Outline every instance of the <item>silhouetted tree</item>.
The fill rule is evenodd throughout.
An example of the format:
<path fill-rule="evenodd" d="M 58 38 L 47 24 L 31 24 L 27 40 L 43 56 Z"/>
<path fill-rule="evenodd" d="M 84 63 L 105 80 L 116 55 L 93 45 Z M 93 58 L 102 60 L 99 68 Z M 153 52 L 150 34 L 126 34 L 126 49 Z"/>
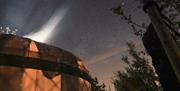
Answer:
<path fill-rule="evenodd" d="M 94 80 L 93 85 L 94 83 L 94 86 L 93 91 L 106 91 L 105 87 L 106 89 L 106 87 L 104 83 L 103 84 L 99 84 L 97 77 L 95 77 Z"/>
<path fill-rule="evenodd" d="M 149 62 L 150 62 L 147 57 L 148 56 L 145 52 L 141 51 L 139 51 L 139 52 L 135 50 L 135 46 L 131 43 L 127 43 L 129 50 L 128 49 L 131 58 L 133 59 L 131 61 L 128 56 L 125 56 L 121 59 L 129 66 L 125 68 L 125 71 L 119 71 L 115 73 L 115 78 L 113 79 L 113 83 L 115 87 L 116 91 L 162 91 L 161 85 L 160 85 L 158 77 L 155 73 L 152 67 Z"/>
<path fill-rule="evenodd" d="M 178 31 L 180 28 L 180 22 L 179 18 L 180 14 L 180 0 L 153 0 L 156 1 L 160 8 L 159 9 L 160 13 L 161 12 L 163 18 L 167 19 L 171 22 L 170 25 L 171 26 L 173 27 L 175 31 Z M 147 22 L 142 23 L 138 23 L 135 21 L 134 20 L 132 14 L 126 14 L 126 12 L 129 12 L 123 9 L 125 5 L 124 2 L 122 2 L 123 4 L 120 3 L 117 7 L 113 8 L 110 9 L 117 15 L 120 16 L 122 20 L 126 21 L 130 26 L 134 32 L 135 35 L 142 37 L 148 27 L 149 23 L 148 25 Z M 134 2 L 138 2 L 138 4 L 133 4 L 136 5 L 137 9 L 139 9 L 143 10 L 143 0 L 134 0 Z"/>
<path fill-rule="evenodd" d="M 138 23 L 132 19 L 135 18 L 130 14 L 126 14 L 126 12 L 123 8 L 125 4 L 120 4 L 116 7 L 111 9 L 114 13 L 120 16 L 122 20 L 126 21 L 130 26 L 134 32 L 135 35 L 142 37 L 143 43 L 147 51 L 150 55 L 152 58 L 152 62 L 155 69 L 157 73 L 160 78 L 160 81 L 164 90 L 165 91 L 179 91 L 180 89 L 180 85 L 175 74 L 173 69 L 172 68 L 168 58 L 158 37 L 152 25 L 153 24 L 143 23 Z M 180 13 L 180 0 L 153 0 L 156 1 L 159 8 L 158 8 L 164 21 L 171 30 L 170 32 L 174 39 L 176 39 L 178 43 L 180 39 L 179 33 L 180 27 L 180 19 L 179 21 Z M 136 7 L 142 10 L 143 10 L 143 5 L 142 1 L 144 0 L 134 0 L 135 2 L 139 2 L 139 4 L 133 4 L 138 6 Z"/>

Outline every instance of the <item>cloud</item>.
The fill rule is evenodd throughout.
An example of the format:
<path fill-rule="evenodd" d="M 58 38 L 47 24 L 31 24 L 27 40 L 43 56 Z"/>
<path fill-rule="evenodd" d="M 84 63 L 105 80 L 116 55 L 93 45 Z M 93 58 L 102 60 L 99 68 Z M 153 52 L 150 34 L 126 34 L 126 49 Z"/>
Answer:
<path fill-rule="evenodd" d="M 91 65 L 101 62 L 103 62 L 107 59 L 112 57 L 123 52 L 127 51 L 129 49 L 125 46 L 122 47 L 114 48 L 113 48 L 106 51 L 102 53 L 97 55 L 90 59 L 87 63 L 88 66 Z"/>
<path fill-rule="evenodd" d="M 90 59 L 87 63 L 88 66 L 91 65 L 101 62 L 105 62 L 105 60 L 112 57 L 116 55 L 118 55 L 122 53 L 127 51 L 129 48 L 128 49 L 127 45 L 122 45 L 124 46 L 115 47 L 105 51 L 104 52 L 97 55 Z M 137 40 L 133 38 L 134 39 L 130 39 L 132 40 L 128 42 L 132 42 L 136 47 L 136 48 L 140 48 L 141 51 L 141 49 L 144 50 L 143 45 L 142 47 L 142 43 Z"/>

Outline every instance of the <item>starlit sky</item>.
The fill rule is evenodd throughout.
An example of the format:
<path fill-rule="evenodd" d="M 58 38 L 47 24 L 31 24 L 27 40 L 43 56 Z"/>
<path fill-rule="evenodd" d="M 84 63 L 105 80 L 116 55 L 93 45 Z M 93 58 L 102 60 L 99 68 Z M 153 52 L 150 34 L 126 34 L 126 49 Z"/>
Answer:
<path fill-rule="evenodd" d="M 119 70 L 123 70 L 125 64 L 121 61 L 121 57 L 127 54 L 126 42 L 130 41 L 134 43 L 138 48 L 143 49 L 141 39 L 137 37 L 133 34 L 132 30 L 128 24 L 120 19 L 120 17 L 112 13 L 111 8 L 115 7 L 119 4 L 123 4 L 127 14 L 133 14 L 133 19 L 139 22 L 147 22 L 148 16 L 134 6 L 138 4 L 133 0 L 0 0 L 0 26 L 5 27 L 9 27 L 12 29 L 18 29 L 17 35 L 18 35 L 30 38 L 34 40 L 58 47 L 66 50 L 85 60 L 85 63 L 89 69 L 92 76 L 97 77 L 101 83 L 105 83 L 107 87 L 111 86 L 112 89 L 114 87 L 111 83 L 113 77 L 113 73 Z"/>

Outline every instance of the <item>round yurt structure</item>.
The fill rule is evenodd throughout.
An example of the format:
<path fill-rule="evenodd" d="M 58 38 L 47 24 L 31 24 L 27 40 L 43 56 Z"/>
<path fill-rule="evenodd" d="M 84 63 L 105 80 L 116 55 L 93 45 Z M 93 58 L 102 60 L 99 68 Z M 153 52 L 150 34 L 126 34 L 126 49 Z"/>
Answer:
<path fill-rule="evenodd" d="M 0 91 L 92 91 L 92 85 L 93 81 L 90 76 L 87 68 L 83 63 L 81 59 L 66 51 L 56 47 L 51 46 L 31 40 L 27 38 L 20 37 L 15 35 L 5 34 L 0 34 Z"/>

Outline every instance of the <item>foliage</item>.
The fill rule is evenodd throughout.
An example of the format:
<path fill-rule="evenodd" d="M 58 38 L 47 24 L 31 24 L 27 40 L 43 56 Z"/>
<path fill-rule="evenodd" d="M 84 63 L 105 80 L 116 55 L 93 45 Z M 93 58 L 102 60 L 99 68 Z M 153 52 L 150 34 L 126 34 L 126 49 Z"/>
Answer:
<path fill-rule="evenodd" d="M 94 83 L 94 86 L 93 91 L 106 91 L 105 87 L 106 89 L 106 87 L 104 83 L 103 84 L 99 84 L 97 77 L 95 77 L 94 80 L 93 85 Z"/>
<path fill-rule="evenodd" d="M 180 0 L 153 0 L 156 1 L 160 8 L 160 10 L 159 10 L 163 16 L 167 17 L 167 19 L 171 21 L 171 25 L 177 32 L 180 28 L 180 18 L 179 20 L 180 14 Z M 124 4 L 120 4 L 116 7 L 111 9 L 115 14 L 120 16 L 122 20 L 126 21 L 128 25 L 129 24 L 133 30 L 135 35 L 142 37 L 145 32 L 147 28 L 147 27 L 146 23 L 144 23 L 140 24 L 135 21 L 132 19 L 132 15 L 131 14 L 127 15 L 123 8 L 124 6 Z M 133 1 L 138 2 L 137 6 L 136 7 L 142 10 L 143 6 L 143 1 L 145 0 L 135 0 Z"/>
<path fill-rule="evenodd" d="M 122 60 L 129 66 L 125 68 L 125 71 L 119 71 L 115 73 L 115 78 L 113 79 L 113 83 L 115 87 L 116 91 L 128 91 L 125 86 L 122 85 L 139 85 L 135 87 L 139 87 L 137 89 L 133 89 L 133 91 L 162 91 L 162 89 L 159 83 L 159 81 L 158 77 L 155 73 L 152 67 L 149 62 L 149 61 L 145 52 L 141 51 L 137 52 L 135 49 L 135 46 L 131 43 L 127 43 L 129 50 L 128 51 L 130 55 L 133 59 L 131 60 L 126 56 L 122 57 Z M 133 86 L 128 86 L 127 88 L 133 88 Z"/>

